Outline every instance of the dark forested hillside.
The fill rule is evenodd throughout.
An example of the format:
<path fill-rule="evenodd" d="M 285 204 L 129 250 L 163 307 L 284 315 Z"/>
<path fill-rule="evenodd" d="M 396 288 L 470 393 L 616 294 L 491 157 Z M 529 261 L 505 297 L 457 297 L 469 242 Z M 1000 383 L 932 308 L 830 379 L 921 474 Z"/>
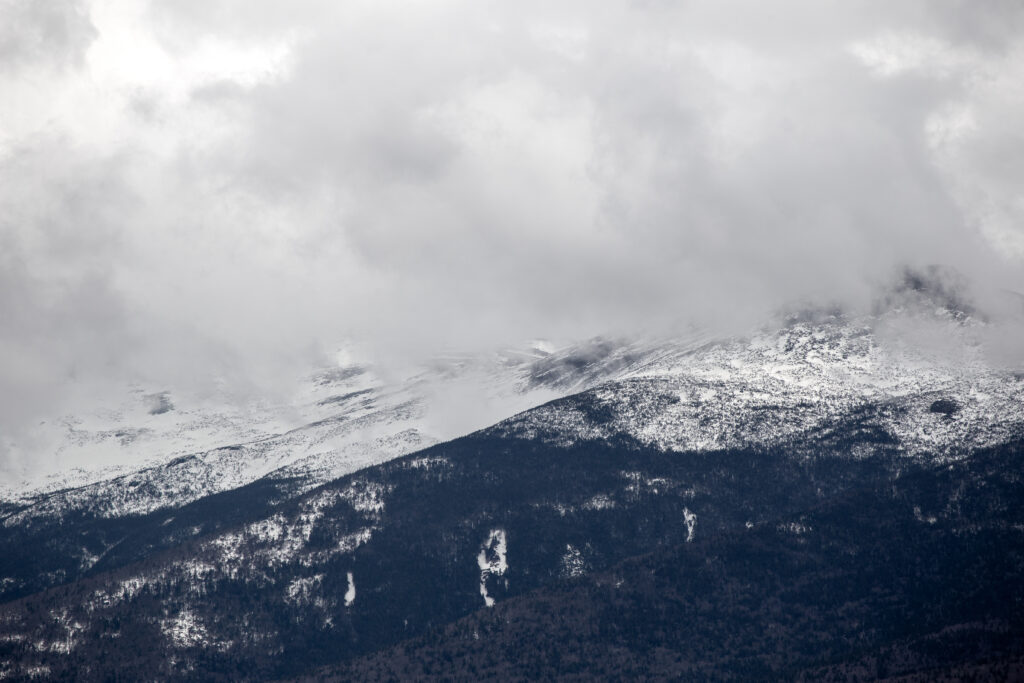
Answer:
<path fill-rule="evenodd" d="M 43 590 L 52 586 L 71 583 L 79 579 L 100 574 L 175 547 L 196 536 L 210 534 L 272 513 L 274 501 L 286 497 L 289 481 L 265 478 L 240 488 L 204 497 L 180 508 L 137 515 L 106 516 L 86 506 L 55 517 L 41 517 L 22 524 L 11 523 L 19 510 L 12 505 L 10 516 L 0 528 L 0 575 L 6 578 L 6 585 L 0 585 L 0 601 L 7 601 Z"/>
<path fill-rule="evenodd" d="M 539 589 L 402 644 L 306 680 L 406 680 L 426 677 L 491 678 L 506 680 L 621 678 L 662 678 L 742 680 L 793 679 L 844 681 L 883 678 L 907 680 L 1006 680 L 1024 675 L 1024 527 L 1019 523 L 1024 507 L 1019 446 L 985 452 L 968 463 L 913 473 L 894 483 L 890 491 L 863 489 L 828 498 L 801 515 L 799 524 L 760 524 L 751 529 L 726 531 L 632 558 L 605 571 Z"/>

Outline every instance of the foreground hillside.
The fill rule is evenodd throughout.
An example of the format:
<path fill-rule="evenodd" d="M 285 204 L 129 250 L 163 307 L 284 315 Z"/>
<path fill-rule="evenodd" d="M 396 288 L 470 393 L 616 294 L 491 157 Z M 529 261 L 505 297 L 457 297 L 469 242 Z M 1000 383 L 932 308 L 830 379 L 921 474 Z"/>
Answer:
<path fill-rule="evenodd" d="M 493 678 L 503 680 L 641 678 L 703 680 L 1011 680 L 1024 675 L 1024 533 L 1023 447 L 1017 445 L 986 451 L 954 466 L 918 470 L 903 476 L 888 490 L 867 487 L 828 497 L 787 522 L 784 518 L 711 534 L 630 559 L 592 575 L 557 583 L 515 598 L 404 643 L 302 680 L 401 680 L 451 676 L 457 679 Z"/>

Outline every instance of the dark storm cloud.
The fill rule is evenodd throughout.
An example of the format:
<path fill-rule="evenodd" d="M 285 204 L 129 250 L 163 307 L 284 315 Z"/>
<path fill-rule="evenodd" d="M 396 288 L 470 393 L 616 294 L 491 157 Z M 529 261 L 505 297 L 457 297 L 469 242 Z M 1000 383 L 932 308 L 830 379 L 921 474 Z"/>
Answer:
<path fill-rule="evenodd" d="M 0 186 L 6 358 L 0 374 L 8 393 L 34 392 L 33 405 L 59 405 L 57 388 L 70 376 L 199 382 L 214 375 L 271 387 L 342 339 L 359 339 L 383 353 L 423 356 L 443 347 L 480 347 L 538 336 L 575 337 L 697 324 L 739 329 L 792 302 L 862 305 L 906 266 L 948 263 L 985 291 L 1022 288 L 1024 144 L 1016 130 L 1024 109 L 1020 3 L 906 2 L 416 2 L 290 3 L 224 0 L 147 4 L 111 1 L 89 5 L 8 2 L 0 35 L 0 59 L 21 67 L 56 63 L 72 66 L 41 80 L 10 71 L 2 84 L 18 97 L 0 103 Z M 0 420 L 6 430 L 25 418 L 27 409 Z"/>

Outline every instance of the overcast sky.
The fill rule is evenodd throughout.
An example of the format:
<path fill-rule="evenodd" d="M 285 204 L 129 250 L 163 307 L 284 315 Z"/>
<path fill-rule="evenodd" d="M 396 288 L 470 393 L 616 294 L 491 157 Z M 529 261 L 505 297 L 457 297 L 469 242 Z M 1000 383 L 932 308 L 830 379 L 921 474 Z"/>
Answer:
<path fill-rule="evenodd" d="M 0 430 L 8 432 L 112 381 L 200 383 L 215 375 L 262 386 L 318 360 L 345 338 L 404 354 L 664 327 L 680 321 L 736 326 L 792 301 L 859 303 L 904 264 L 948 263 L 985 288 L 1024 288 L 1024 2 L 935 0 L 762 2 L 690 1 L 289 0 L 0 0 Z"/>

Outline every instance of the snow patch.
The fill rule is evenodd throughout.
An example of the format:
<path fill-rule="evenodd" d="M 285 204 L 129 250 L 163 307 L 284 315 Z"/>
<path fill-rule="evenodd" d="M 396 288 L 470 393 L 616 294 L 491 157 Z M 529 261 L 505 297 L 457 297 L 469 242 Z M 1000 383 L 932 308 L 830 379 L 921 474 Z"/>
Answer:
<path fill-rule="evenodd" d="M 317 597 L 317 593 L 325 575 L 321 573 L 310 577 L 300 577 L 293 580 L 287 587 L 285 593 L 285 601 L 294 605 L 306 605 L 320 603 L 316 606 L 322 606 L 323 601 Z"/>
<path fill-rule="evenodd" d="M 487 588 L 487 581 L 490 576 L 501 576 L 505 574 L 508 568 L 507 559 L 507 541 L 505 529 L 495 529 L 490 531 L 488 539 L 482 545 L 476 561 L 480 570 L 480 593 L 487 607 L 493 607 L 495 600 L 489 594 Z"/>
<path fill-rule="evenodd" d="M 919 522 L 930 524 L 935 524 L 937 521 L 937 517 L 930 515 L 927 516 L 923 515 L 920 506 L 914 506 L 913 511 L 915 519 Z"/>
<path fill-rule="evenodd" d="M 416 458 L 408 462 L 408 466 L 413 469 L 417 469 L 430 470 L 445 466 L 449 463 L 447 458 L 435 456 L 425 456 L 423 457 Z"/>
<path fill-rule="evenodd" d="M 347 574 L 347 589 L 344 595 L 344 605 L 349 608 L 354 602 L 356 598 L 356 589 L 353 574 L 350 570 Z"/>
<path fill-rule="evenodd" d="M 688 543 L 693 541 L 696 523 L 697 523 L 697 515 L 689 510 L 687 507 L 683 511 L 684 519 L 687 529 L 687 533 L 686 542 Z"/>
<path fill-rule="evenodd" d="M 23 670 L 26 676 L 31 679 L 44 678 L 48 678 L 51 674 L 51 667 L 47 665 L 39 665 L 35 666 L 29 667 Z"/>
<path fill-rule="evenodd" d="M 371 539 L 374 529 L 373 527 L 367 527 L 341 538 L 338 544 L 338 550 L 342 553 L 350 553 L 362 545 L 367 543 Z"/>
<path fill-rule="evenodd" d="M 208 637 L 208 632 L 206 628 L 195 616 L 192 612 L 186 609 L 181 611 L 174 618 L 161 620 L 161 629 L 164 635 L 175 648 L 188 648 L 207 643 Z"/>
<path fill-rule="evenodd" d="M 615 501 L 608 495 L 604 494 L 597 494 L 582 505 L 583 509 L 595 511 L 614 509 L 616 505 Z"/>
<path fill-rule="evenodd" d="M 118 588 L 114 596 L 121 601 L 130 600 L 146 585 L 146 579 L 141 577 L 133 577 L 123 580 L 119 583 Z"/>
<path fill-rule="evenodd" d="M 579 549 L 571 544 L 567 544 L 566 551 L 561 560 L 563 577 L 570 578 L 581 576 L 586 573 L 586 563 Z"/>
<path fill-rule="evenodd" d="M 801 535 L 813 530 L 812 526 L 799 522 L 788 522 L 790 523 L 779 524 L 777 528 L 780 531 L 797 535 Z"/>
<path fill-rule="evenodd" d="M 379 483 L 366 480 L 357 479 L 351 482 L 348 487 L 340 492 L 340 497 L 350 503 L 354 509 L 361 512 L 380 513 L 384 508 L 384 496 L 389 492 L 387 488 Z"/>

